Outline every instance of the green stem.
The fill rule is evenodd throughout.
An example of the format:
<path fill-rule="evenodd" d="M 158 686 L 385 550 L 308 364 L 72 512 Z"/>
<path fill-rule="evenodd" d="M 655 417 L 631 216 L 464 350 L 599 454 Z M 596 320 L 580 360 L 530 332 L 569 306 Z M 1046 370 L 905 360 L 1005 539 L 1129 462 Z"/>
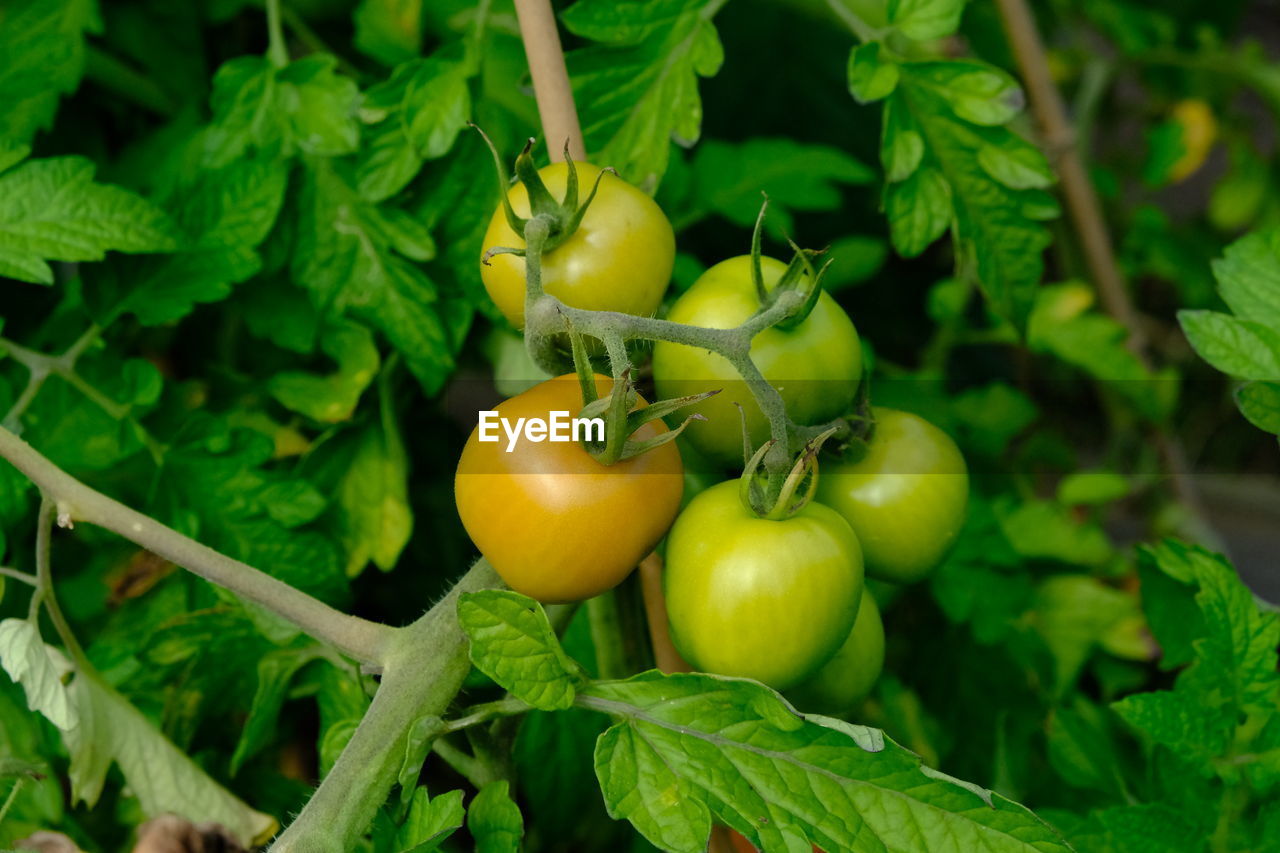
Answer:
<path fill-rule="evenodd" d="M 440 730 L 441 734 L 445 734 L 458 731 L 502 717 L 525 713 L 532 709 L 526 702 L 513 696 L 509 696 L 503 699 L 472 706 L 464 716 L 445 722 Z"/>
<path fill-rule="evenodd" d="M 479 789 L 492 780 L 492 775 L 484 763 L 464 750 L 441 737 L 432 743 L 432 751 L 437 755 L 475 787 Z"/>
<path fill-rule="evenodd" d="M 33 587 L 39 587 L 39 580 L 34 576 L 18 570 L 6 567 L 0 567 L 0 576 L 8 577 Z"/>
<path fill-rule="evenodd" d="M 79 669 L 91 668 L 89 661 L 60 608 L 54 591 L 51 569 L 51 536 L 54 523 L 55 503 L 46 495 L 42 499 L 37 522 L 37 536 L 35 550 L 39 596 L 48 615 L 63 644 Z"/>
<path fill-rule="evenodd" d="M 168 94 L 149 77 L 133 68 L 118 58 L 101 50 L 92 44 L 87 44 L 85 51 L 85 77 L 109 92 L 166 118 L 176 114 L 176 105 Z"/>
<path fill-rule="evenodd" d="M 597 676 L 602 679 L 619 679 L 631 674 L 626 671 L 625 655 L 622 646 L 621 629 L 617 599 L 613 591 L 608 591 L 590 599 L 586 603 L 591 635 L 596 654 Z"/>
<path fill-rule="evenodd" d="M 0 808 L 0 825 L 3 825 L 4 820 L 27 781 L 27 777 L 21 776 L 15 780 L 14 786 L 11 790 L 4 803 Z"/>
<path fill-rule="evenodd" d="M 395 629 L 348 615 L 247 564 L 228 557 L 80 483 L 10 431 L 0 428 L 0 454 L 30 479 L 56 505 L 59 525 L 68 526 L 74 521 L 85 521 L 110 530 L 162 557 L 279 614 L 316 639 L 326 642 L 362 662 L 381 663 Z"/>
<path fill-rule="evenodd" d="M 294 822 L 270 847 L 270 853 L 343 853 L 354 848 L 390 792 L 406 750 L 408 733 L 414 721 L 424 716 L 441 714 L 459 690 L 470 668 L 467 639 L 457 620 L 457 602 L 460 594 L 501 585 L 500 579 L 483 558 L 422 619 L 398 631 L 386 650 L 384 672 L 377 694 L 346 748 Z"/>
<path fill-rule="evenodd" d="M 281 23 L 280 0 L 265 0 L 269 40 L 268 51 L 268 57 L 273 65 L 277 68 L 285 68 L 289 63 L 289 57 Z"/>

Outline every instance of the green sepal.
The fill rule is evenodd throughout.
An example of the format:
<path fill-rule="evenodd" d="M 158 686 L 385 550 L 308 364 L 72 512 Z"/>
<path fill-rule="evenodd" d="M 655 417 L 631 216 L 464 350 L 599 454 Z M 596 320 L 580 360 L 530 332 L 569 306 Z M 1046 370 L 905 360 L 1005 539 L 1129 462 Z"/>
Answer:
<path fill-rule="evenodd" d="M 495 170 L 498 175 L 501 201 L 506 219 L 512 230 L 519 234 L 523 234 L 525 220 L 516 214 L 510 203 L 509 196 L 510 180 L 508 176 L 500 154 L 492 141 L 479 126 L 472 122 L 467 123 L 478 132 L 491 153 L 494 163 Z M 490 256 L 497 253 L 492 251 L 485 254 L 483 261 L 487 263 Z"/>
<path fill-rule="evenodd" d="M 761 260 L 762 256 L 761 238 L 762 230 L 769 202 L 767 194 L 762 192 L 764 198 L 753 229 L 750 254 L 752 279 L 761 306 L 768 304 L 768 294 L 764 285 Z"/>
<path fill-rule="evenodd" d="M 628 435 L 632 434 L 643 425 L 687 406 L 696 404 L 719 393 L 723 389 L 716 389 L 698 394 L 657 401 L 641 409 L 631 412 L 627 418 L 627 429 Z"/>
<path fill-rule="evenodd" d="M 616 175 L 616 171 L 611 167 L 603 169 L 598 173 L 588 196 L 583 203 L 575 208 L 577 183 L 576 170 L 572 160 L 565 160 L 569 165 L 569 185 L 573 191 L 574 201 L 569 201 L 569 190 L 566 191 L 565 207 L 574 211 L 566 224 L 563 232 L 566 236 L 574 233 L 579 226 L 587 210 L 595 198 L 601 182 L 606 174 Z"/>
<path fill-rule="evenodd" d="M 792 264 L 799 260 L 805 275 L 798 276 L 794 282 L 787 282 L 786 287 L 781 280 L 772 295 L 776 299 L 784 290 L 804 288 L 804 298 L 796 310 L 778 323 L 776 327 L 786 330 L 793 329 L 805 321 L 812 312 L 822 292 L 822 279 L 831 265 L 832 259 L 828 258 L 821 268 L 815 271 L 810 257 L 812 252 L 802 249 L 793 242 L 789 241 L 795 253 Z M 792 269 L 789 265 L 788 272 Z"/>
<path fill-rule="evenodd" d="M 558 224 L 562 222 L 564 206 L 553 197 L 538 173 L 538 169 L 531 155 L 534 141 L 530 138 L 515 161 L 515 172 L 518 180 L 525 185 L 529 199 L 531 215 L 534 217 L 546 215 Z M 554 228 L 550 236 L 554 240 L 557 232 Z M 573 171 L 572 163 L 569 170 Z"/>
<path fill-rule="evenodd" d="M 642 441 L 627 441 L 620 456 L 619 461 L 633 458 L 675 440 L 693 420 L 706 421 L 705 416 L 693 412 L 680 425 L 673 429 L 668 430 L 653 438 Z"/>

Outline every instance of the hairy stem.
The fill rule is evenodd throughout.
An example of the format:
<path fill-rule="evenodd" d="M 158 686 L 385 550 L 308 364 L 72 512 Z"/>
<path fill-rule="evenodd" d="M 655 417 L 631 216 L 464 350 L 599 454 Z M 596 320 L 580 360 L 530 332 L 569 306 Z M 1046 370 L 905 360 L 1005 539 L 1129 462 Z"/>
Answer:
<path fill-rule="evenodd" d="M 425 716 L 442 714 L 459 690 L 470 668 L 467 639 L 457 620 L 457 604 L 460 594 L 502 585 L 500 579 L 483 558 L 422 619 L 400 630 L 387 649 L 383 675 L 377 694 L 346 748 L 296 820 L 270 847 L 270 853 L 343 853 L 354 848 L 390 792 L 406 752 L 407 736 L 414 722 Z"/>
<path fill-rule="evenodd" d="M 329 643 L 362 662 L 383 663 L 384 651 L 396 629 L 347 615 L 251 566 L 221 554 L 77 481 L 9 430 L 0 428 L 0 454 L 31 480 L 56 507 L 58 524 L 68 526 L 74 521 L 84 521 L 111 530 L 162 557 L 275 612 L 320 641 Z"/>

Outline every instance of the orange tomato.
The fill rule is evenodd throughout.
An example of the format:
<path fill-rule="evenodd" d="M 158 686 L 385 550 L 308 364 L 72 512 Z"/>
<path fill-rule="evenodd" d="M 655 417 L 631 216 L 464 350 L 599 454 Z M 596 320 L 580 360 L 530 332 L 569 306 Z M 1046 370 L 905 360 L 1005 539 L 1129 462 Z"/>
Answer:
<path fill-rule="evenodd" d="M 455 479 L 455 499 L 459 515 L 473 542 L 511 588 L 545 603 L 584 600 L 616 586 L 654 548 L 676 518 L 683 490 L 683 468 L 675 443 L 664 444 L 641 455 L 606 467 L 591 456 L 578 441 L 561 442 L 518 440 L 510 453 L 506 436 L 499 430 L 499 442 L 482 442 L 478 425 L 463 450 Z M 576 375 L 548 380 L 498 405 L 497 415 L 513 424 L 520 418 L 549 419 L 553 411 L 576 417 L 584 406 Z M 659 418 L 641 427 L 631 438 L 643 442 L 668 430 Z M 609 394 L 613 380 L 596 376 L 600 396 Z"/>

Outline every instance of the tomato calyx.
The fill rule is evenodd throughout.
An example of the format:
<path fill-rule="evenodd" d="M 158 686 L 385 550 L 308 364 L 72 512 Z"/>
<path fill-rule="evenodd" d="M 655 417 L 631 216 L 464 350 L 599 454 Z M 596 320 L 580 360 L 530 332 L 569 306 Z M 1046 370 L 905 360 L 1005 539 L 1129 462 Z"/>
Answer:
<path fill-rule="evenodd" d="M 791 302 L 782 318 L 774 324 L 778 329 L 787 330 L 796 328 L 811 314 L 821 294 L 821 280 L 832 262 L 831 258 L 816 271 L 812 259 L 823 254 L 826 250 L 805 250 L 788 237 L 787 241 L 793 252 L 793 256 L 784 272 L 771 290 L 765 287 L 762 266 L 762 230 L 769 202 L 766 194 L 753 230 L 750 255 L 752 280 L 763 310 L 786 300 Z"/>
<path fill-rule="evenodd" d="M 748 461 L 739 483 L 739 497 L 745 507 L 759 517 L 769 520 L 784 520 L 796 514 L 811 500 L 817 489 L 818 475 L 818 454 L 826 440 L 839 431 L 839 426 L 831 426 L 806 442 L 786 477 L 774 491 L 774 480 L 761 470 L 763 462 L 775 443 L 773 439 L 766 441 Z"/>
<path fill-rule="evenodd" d="M 627 367 L 618 374 L 607 397 L 599 397 L 592 363 L 581 336 L 566 316 L 565 321 L 571 343 L 574 364 L 584 404 L 579 416 L 585 418 L 602 418 L 605 424 L 603 442 L 587 438 L 582 441 L 585 450 L 602 464 L 609 465 L 633 458 L 672 441 L 681 434 L 691 421 L 706 419 L 699 413 L 690 414 L 680 425 L 648 439 L 636 440 L 631 437 L 646 424 L 704 400 L 719 393 L 720 389 L 693 395 L 656 401 L 644 407 L 636 408 L 639 398 L 631 378 L 631 368 Z"/>
<path fill-rule="evenodd" d="M 612 168 L 604 168 L 598 174 L 587 197 L 579 205 L 579 187 L 577 170 L 570 154 L 567 141 L 563 152 L 567 169 L 567 179 L 563 199 L 555 199 L 540 176 L 531 154 L 535 141 L 530 137 L 515 162 L 516 177 L 527 189 L 531 213 L 530 217 L 522 217 L 515 212 L 506 189 L 510 184 L 501 156 L 488 136 L 474 122 L 471 126 L 480 133 L 491 153 L 501 189 L 501 204 L 508 223 L 517 234 L 525 235 L 530 222 L 541 221 L 544 231 L 540 244 L 540 252 L 550 252 L 574 234 L 599 190 L 600 183 L 606 174 L 616 174 Z M 482 258 L 482 263 L 488 264 L 491 257 L 497 254 L 512 254 L 523 257 L 528 253 L 524 248 L 498 246 L 488 250 Z"/>

